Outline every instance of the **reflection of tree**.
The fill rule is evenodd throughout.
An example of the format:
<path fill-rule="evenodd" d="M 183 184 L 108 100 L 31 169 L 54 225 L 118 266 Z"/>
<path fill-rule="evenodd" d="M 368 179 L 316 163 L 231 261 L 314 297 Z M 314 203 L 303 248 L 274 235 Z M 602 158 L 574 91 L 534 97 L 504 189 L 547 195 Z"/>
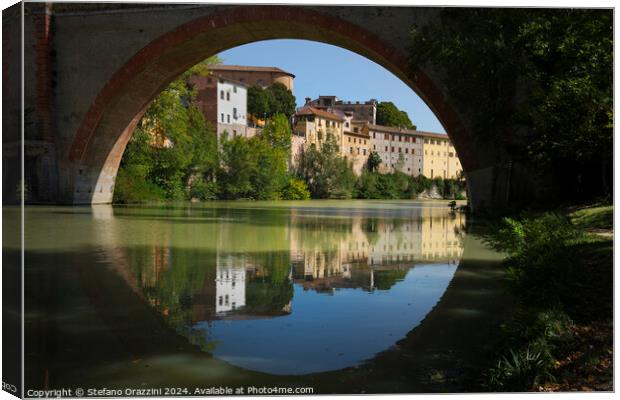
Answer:
<path fill-rule="evenodd" d="M 214 276 L 215 268 L 215 257 L 213 253 L 196 250 L 181 249 L 172 247 L 166 248 L 155 246 L 151 248 L 145 247 L 128 248 L 126 251 L 127 257 L 137 279 L 142 284 L 145 297 L 153 307 L 163 315 L 168 324 L 177 330 L 188 330 L 193 322 L 194 295 L 200 292 L 209 274 Z M 189 332 L 193 337 L 202 333 Z M 162 260 L 162 251 L 168 255 Z"/>
<path fill-rule="evenodd" d="M 374 270 L 374 288 L 381 290 L 389 290 L 396 283 L 403 280 L 408 272 L 409 268 L 392 268 L 394 269 L 380 270 Z"/>
<path fill-rule="evenodd" d="M 290 268 L 290 252 L 284 251 L 280 252 L 259 253 L 251 256 L 252 261 L 257 267 L 256 273 L 250 276 L 246 283 L 246 305 L 243 313 L 263 315 L 272 315 L 281 313 L 287 308 L 293 297 L 293 285 L 289 278 Z"/>

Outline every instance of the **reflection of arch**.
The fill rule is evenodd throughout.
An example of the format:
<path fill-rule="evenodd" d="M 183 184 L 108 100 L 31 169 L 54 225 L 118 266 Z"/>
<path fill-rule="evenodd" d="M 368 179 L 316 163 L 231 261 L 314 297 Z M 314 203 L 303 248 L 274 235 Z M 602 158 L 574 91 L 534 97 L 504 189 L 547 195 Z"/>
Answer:
<path fill-rule="evenodd" d="M 466 171 L 478 168 L 469 142 L 465 140 L 465 128 L 454 109 L 446 102 L 442 93 L 423 70 L 410 74 L 406 57 L 392 46 L 366 30 L 342 19 L 303 7 L 267 6 L 243 6 L 228 9 L 195 19 L 178 27 L 154 40 L 139 51 L 117 71 L 98 94 L 82 121 L 69 147 L 68 159 L 80 166 L 73 181 L 73 202 L 107 202 L 111 200 L 116 172 L 126 145 L 140 117 L 152 99 L 170 82 L 181 73 L 204 58 L 229 48 L 255 41 L 280 38 L 306 39 L 333 44 L 363 55 L 388 69 L 414 90 L 429 106 L 438 117 L 453 140 Z"/>

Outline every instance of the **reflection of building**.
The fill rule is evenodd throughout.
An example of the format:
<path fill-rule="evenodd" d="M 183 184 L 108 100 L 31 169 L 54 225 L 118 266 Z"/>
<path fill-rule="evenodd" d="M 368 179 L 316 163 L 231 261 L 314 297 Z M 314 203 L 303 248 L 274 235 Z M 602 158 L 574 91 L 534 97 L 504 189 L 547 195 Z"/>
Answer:
<path fill-rule="evenodd" d="M 239 265 L 239 258 L 230 255 L 225 257 L 218 257 L 218 259 L 215 282 L 215 296 L 216 300 L 215 309 L 216 315 L 226 313 L 244 307 L 246 303 L 246 269 L 243 265 Z"/>

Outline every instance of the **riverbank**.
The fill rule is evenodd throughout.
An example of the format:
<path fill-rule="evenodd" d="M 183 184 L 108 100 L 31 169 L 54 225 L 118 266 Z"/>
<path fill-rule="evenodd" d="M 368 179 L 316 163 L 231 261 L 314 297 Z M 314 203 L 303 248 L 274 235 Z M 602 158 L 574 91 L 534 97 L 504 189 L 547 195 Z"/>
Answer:
<path fill-rule="evenodd" d="M 484 389 L 494 391 L 613 391 L 613 205 L 595 205 L 567 208 L 554 212 L 504 219 L 500 225 L 486 227 L 486 239 L 498 250 L 505 251 L 508 255 L 504 262 L 509 288 L 515 295 L 517 305 L 512 317 L 504 323 L 495 363 L 486 371 Z"/>

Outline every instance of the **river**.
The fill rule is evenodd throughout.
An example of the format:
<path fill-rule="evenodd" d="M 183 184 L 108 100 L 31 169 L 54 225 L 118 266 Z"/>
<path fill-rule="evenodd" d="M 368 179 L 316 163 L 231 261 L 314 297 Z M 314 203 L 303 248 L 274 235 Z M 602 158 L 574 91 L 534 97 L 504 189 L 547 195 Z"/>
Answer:
<path fill-rule="evenodd" d="M 25 215 L 25 383 L 27 389 L 78 387 L 88 389 L 177 387 L 181 394 L 196 394 L 195 389 L 228 384 L 231 388 L 254 386 L 310 387 L 316 393 L 374 393 L 468 391 L 491 347 L 507 303 L 503 288 L 500 255 L 486 248 L 480 240 L 467 232 L 471 223 L 464 214 L 450 212 L 446 202 L 384 201 L 305 201 L 301 202 L 232 202 L 188 203 L 159 206 L 26 207 Z M 19 256 L 19 239 L 5 237 L 4 250 L 8 259 Z M 4 221 L 18 221 L 19 209 L 4 207 Z"/>

